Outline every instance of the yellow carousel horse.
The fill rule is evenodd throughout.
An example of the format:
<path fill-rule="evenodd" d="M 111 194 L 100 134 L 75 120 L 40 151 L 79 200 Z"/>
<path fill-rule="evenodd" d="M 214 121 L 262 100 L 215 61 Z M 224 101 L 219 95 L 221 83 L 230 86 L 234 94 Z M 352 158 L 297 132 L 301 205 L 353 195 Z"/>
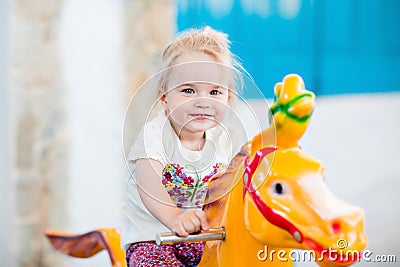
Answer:
<path fill-rule="evenodd" d="M 241 151 L 236 155 L 225 172 L 217 175 L 210 185 L 208 196 L 209 204 L 204 207 L 210 226 L 214 228 L 224 227 L 226 239 L 206 242 L 205 251 L 199 266 L 215 267 L 220 266 L 293 266 L 293 260 L 299 260 L 300 254 L 294 253 L 292 249 L 307 250 L 309 256 L 321 266 L 348 266 L 360 260 L 361 251 L 366 247 L 366 236 L 364 230 L 364 214 L 361 209 L 336 198 L 329 190 L 323 181 L 324 167 L 322 163 L 308 155 L 299 147 L 298 142 L 306 130 L 315 105 L 315 95 L 305 89 L 301 76 L 292 74 L 286 76 L 281 83 L 276 84 L 274 90 L 275 100 L 271 108 L 273 123 L 270 128 L 264 130 L 243 146 Z M 126 267 L 125 253 L 120 246 L 120 235 L 117 229 L 105 228 L 81 235 L 74 235 L 47 229 L 46 235 L 55 249 L 71 256 L 80 257 L 89 257 L 104 249 L 108 251 L 113 267 Z"/>

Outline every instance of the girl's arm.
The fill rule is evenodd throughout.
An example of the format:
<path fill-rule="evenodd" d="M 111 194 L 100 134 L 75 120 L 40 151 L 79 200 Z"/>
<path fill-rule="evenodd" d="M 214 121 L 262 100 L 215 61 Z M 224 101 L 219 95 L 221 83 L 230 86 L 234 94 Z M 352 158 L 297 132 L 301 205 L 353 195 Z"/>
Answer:
<path fill-rule="evenodd" d="M 161 176 L 163 169 L 162 164 L 158 161 L 150 159 L 140 159 L 136 161 L 135 176 L 137 180 L 139 194 L 145 206 L 154 217 L 155 217 L 168 228 L 180 236 L 186 237 L 190 233 L 201 230 L 209 230 L 205 213 L 201 210 L 188 210 L 183 212 L 175 205 L 161 182 Z"/>

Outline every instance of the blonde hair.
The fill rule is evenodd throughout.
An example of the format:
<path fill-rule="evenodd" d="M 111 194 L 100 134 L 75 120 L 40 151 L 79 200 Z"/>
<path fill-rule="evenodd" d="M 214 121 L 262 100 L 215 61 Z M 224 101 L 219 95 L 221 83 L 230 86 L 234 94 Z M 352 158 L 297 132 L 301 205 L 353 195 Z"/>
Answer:
<path fill-rule="evenodd" d="M 207 26 L 202 29 L 189 29 L 182 32 L 176 37 L 176 39 L 165 48 L 162 55 L 161 68 L 162 72 L 159 81 L 159 96 L 165 93 L 168 76 L 168 70 L 175 62 L 179 56 L 190 54 L 197 52 L 203 53 L 211 56 L 219 63 L 233 69 L 234 75 L 230 84 L 229 89 L 238 94 L 241 90 L 241 77 L 240 72 L 243 68 L 240 63 L 236 55 L 233 54 L 230 49 L 230 42 L 228 38 L 228 35 L 220 31 L 215 30 L 208 26 Z"/>

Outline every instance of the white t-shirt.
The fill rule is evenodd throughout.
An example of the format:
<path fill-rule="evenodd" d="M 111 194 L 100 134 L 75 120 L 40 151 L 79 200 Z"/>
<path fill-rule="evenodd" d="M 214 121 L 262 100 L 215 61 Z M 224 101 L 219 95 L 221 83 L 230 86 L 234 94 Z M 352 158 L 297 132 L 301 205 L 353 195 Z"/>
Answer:
<path fill-rule="evenodd" d="M 149 212 L 142 202 L 137 189 L 138 185 L 135 180 L 135 163 L 137 159 L 149 158 L 159 161 L 165 168 L 161 176 L 162 182 L 171 197 L 180 208 L 199 208 L 203 203 L 208 183 L 216 172 L 223 170 L 238 151 L 242 142 L 233 137 L 235 134 L 221 126 L 216 127 L 206 131 L 206 141 L 201 151 L 191 151 L 182 146 L 178 137 L 164 114 L 160 112 L 156 118 L 146 124 L 140 133 L 131 149 L 127 159 L 130 172 L 130 176 L 125 183 L 124 202 L 123 206 L 125 215 L 122 231 L 122 244 L 126 250 L 130 243 L 154 240 L 157 233 L 170 231 Z"/>

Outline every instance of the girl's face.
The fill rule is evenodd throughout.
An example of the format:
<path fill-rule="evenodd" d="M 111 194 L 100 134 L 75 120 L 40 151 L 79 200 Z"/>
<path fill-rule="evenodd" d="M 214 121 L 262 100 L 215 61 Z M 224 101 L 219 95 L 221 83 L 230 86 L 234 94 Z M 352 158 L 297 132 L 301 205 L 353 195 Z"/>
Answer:
<path fill-rule="evenodd" d="M 215 66 L 217 64 L 204 64 L 204 62 L 216 62 L 214 58 L 205 54 L 195 53 L 193 54 L 180 56 L 175 63 L 177 64 L 189 62 L 195 62 L 188 64 L 183 64 L 177 69 L 172 70 L 167 82 L 167 92 L 162 96 L 161 100 L 165 109 L 172 126 L 180 138 L 185 134 L 205 133 L 203 132 L 214 127 L 221 123 L 225 116 L 230 98 L 230 91 L 221 83 L 216 80 L 223 76 Z"/>

